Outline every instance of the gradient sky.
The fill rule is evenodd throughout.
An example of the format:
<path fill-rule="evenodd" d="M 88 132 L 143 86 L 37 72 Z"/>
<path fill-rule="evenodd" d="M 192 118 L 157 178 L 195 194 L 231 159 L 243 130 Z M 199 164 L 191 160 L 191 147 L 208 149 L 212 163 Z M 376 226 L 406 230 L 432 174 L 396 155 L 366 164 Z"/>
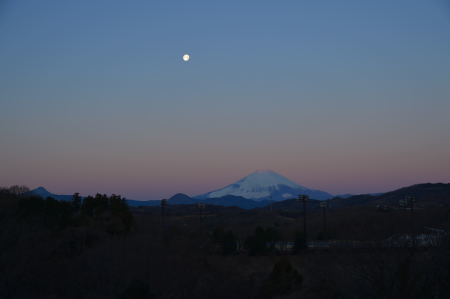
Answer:
<path fill-rule="evenodd" d="M 25 184 L 31 187 L 44 186 L 54 193 L 117 193 L 133 199 L 157 199 L 181 192 L 194 195 L 224 186 L 257 169 L 272 169 L 305 186 L 335 193 L 381 192 L 412 184 L 426 182 L 450 182 L 450 3 L 444 0 L 262 1 L 198 1 L 28 0 L 16 1 L 0 0 L 0 185 Z M 184 53 L 191 53 L 191 61 L 184 63 L 181 58 Z"/>

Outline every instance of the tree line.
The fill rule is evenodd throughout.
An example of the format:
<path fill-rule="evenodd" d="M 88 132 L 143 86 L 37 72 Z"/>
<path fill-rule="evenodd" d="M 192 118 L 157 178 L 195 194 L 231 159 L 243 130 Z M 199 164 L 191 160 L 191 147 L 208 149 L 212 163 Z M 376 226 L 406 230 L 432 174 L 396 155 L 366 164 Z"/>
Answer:
<path fill-rule="evenodd" d="M 29 193 L 29 189 L 24 186 L 12 186 L 8 188 L 0 188 L 0 199 L 3 205 L 7 205 L 10 207 L 9 212 L 14 214 L 20 221 L 31 224 L 45 227 L 49 229 L 58 230 L 64 229 L 68 227 L 85 226 L 93 226 L 112 234 L 128 233 L 132 228 L 133 224 L 133 216 L 127 204 L 126 200 L 119 195 L 113 194 L 109 196 L 105 194 L 99 194 L 82 198 L 79 193 L 75 193 L 70 201 L 64 201 L 55 199 L 51 197 L 44 198 Z"/>

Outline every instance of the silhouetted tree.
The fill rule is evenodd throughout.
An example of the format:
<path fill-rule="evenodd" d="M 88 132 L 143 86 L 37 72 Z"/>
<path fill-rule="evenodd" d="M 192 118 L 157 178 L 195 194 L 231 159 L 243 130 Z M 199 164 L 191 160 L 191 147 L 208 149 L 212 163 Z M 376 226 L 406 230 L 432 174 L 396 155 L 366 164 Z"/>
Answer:
<path fill-rule="evenodd" d="M 216 227 L 213 231 L 212 236 L 213 242 L 217 243 L 221 243 L 224 237 L 225 233 L 224 229 L 221 227 Z"/>
<path fill-rule="evenodd" d="M 74 193 L 72 199 L 72 206 L 76 213 L 77 212 L 81 209 L 81 198 L 79 194 L 80 193 Z"/>
<path fill-rule="evenodd" d="M 29 197 L 20 197 L 18 204 L 18 214 L 22 220 L 24 220 L 29 223 L 33 223 L 38 225 L 42 225 L 52 229 L 61 229 L 66 227 L 71 224 L 73 211 L 70 202 L 59 201 L 53 198 L 49 197 L 45 199 L 35 196 L 31 196 Z"/>
<path fill-rule="evenodd" d="M 260 296 L 262 298 L 271 298 L 275 297 L 288 295 L 296 289 L 301 287 L 303 280 L 303 278 L 299 272 L 294 268 L 286 257 L 282 257 L 275 265 L 268 279 L 264 283 L 261 289 Z"/>
<path fill-rule="evenodd" d="M 307 247 L 306 241 L 303 233 L 299 231 L 296 231 L 295 234 L 295 242 L 293 250 L 293 253 L 296 254 L 303 250 L 305 250 Z"/>
<path fill-rule="evenodd" d="M 125 199 L 120 196 L 112 194 L 109 200 L 109 205 L 111 212 L 112 217 L 114 222 L 121 221 L 121 229 L 116 226 L 114 232 L 119 232 L 123 231 L 127 232 L 131 229 L 133 217 L 130 211 L 127 203 Z"/>
<path fill-rule="evenodd" d="M 8 191 L 12 194 L 17 195 L 21 195 L 26 193 L 30 191 L 31 190 L 27 187 L 23 185 L 13 185 L 8 188 Z"/>
<path fill-rule="evenodd" d="M 224 255 L 228 255 L 235 254 L 237 250 L 237 238 L 231 230 L 225 233 L 222 245 L 222 250 Z"/>
<path fill-rule="evenodd" d="M 220 245 L 220 248 L 223 255 L 228 255 L 235 254 L 237 251 L 238 239 L 234 233 L 230 230 L 228 231 L 224 231 L 224 229 L 219 227 L 220 228 L 215 228 L 212 235 L 213 242 L 214 242 Z"/>
<path fill-rule="evenodd" d="M 120 299 L 150 299 L 155 298 L 155 295 L 151 293 L 150 289 L 147 283 L 144 282 L 140 280 L 133 280 L 124 292 L 120 297 Z"/>
<path fill-rule="evenodd" d="M 248 237 L 245 242 L 245 246 L 250 254 L 248 255 L 261 255 L 266 254 L 275 250 L 275 246 L 276 242 L 280 240 L 280 236 L 278 231 L 272 228 L 265 229 L 259 226 L 255 230 L 254 234 Z"/>

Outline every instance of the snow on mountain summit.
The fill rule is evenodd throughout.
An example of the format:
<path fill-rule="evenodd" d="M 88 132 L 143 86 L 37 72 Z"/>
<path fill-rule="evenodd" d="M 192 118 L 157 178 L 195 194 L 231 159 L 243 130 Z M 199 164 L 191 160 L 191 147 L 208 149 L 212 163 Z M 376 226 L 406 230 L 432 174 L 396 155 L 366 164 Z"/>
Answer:
<path fill-rule="evenodd" d="M 277 200 L 281 200 L 294 197 L 300 193 L 309 195 L 312 194 L 319 199 L 325 199 L 330 197 L 331 195 L 325 192 L 309 189 L 302 186 L 271 170 L 259 170 L 252 173 L 238 181 L 221 189 L 198 196 L 198 198 L 217 198 L 229 195 L 239 196 L 250 199 L 259 200 L 268 199 Z"/>
<path fill-rule="evenodd" d="M 301 188 L 303 187 L 291 181 L 285 177 L 271 170 L 257 170 L 244 178 L 237 182 L 244 188 L 246 187 L 249 189 L 257 187 L 272 187 L 276 188 L 279 185 L 283 185 L 288 186 L 292 188 Z"/>

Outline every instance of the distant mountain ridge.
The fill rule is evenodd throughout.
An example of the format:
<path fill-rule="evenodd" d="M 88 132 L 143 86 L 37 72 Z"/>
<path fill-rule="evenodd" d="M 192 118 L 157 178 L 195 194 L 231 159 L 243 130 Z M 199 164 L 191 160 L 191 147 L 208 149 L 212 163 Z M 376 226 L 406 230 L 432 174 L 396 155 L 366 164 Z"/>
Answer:
<path fill-rule="evenodd" d="M 171 197 L 167 202 L 171 205 L 189 205 L 194 204 L 201 202 L 210 205 L 222 206 L 227 207 L 239 207 L 245 209 L 251 209 L 265 206 L 269 204 L 269 201 L 259 201 L 259 202 L 241 197 L 235 196 L 226 196 L 219 198 L 214 198 L 210 199 L 202 200 L 195 198 L 190 197 L 187 195 L 182 193 L 178 193 Z M 50 197 L 59 200 L 68 201 L 72 200 L 73 195 L 61 195 L 52 193 L 43 187 L 39 187 L 32 190 L 26 195 L 35 195 L 44 198 Z M 143 201 L 127 199 L 126 200 L 129 206 L 137 207 L 142 206 L 159 206 L 161 201 L 159 200 L 151 200 Z"/>
<path fill-rule="evenodd" d="M 428 205 L 450 207 L 450 184 L 440 183 L 427 183 L 423 184 L 418 184 L 394 190 L 386 193 L 353 195 L 348 197 L 334 197 L 329 199 L 329 203 L 332 208 L 342 208 L 351 206 L 362 205 L 376 206 L 377 205 L 388 205 L 393 206 L 398 205 L 399 200 L 403 199 L 407 196 L 415 196 L 418 206 L 430 206 Z M 171 197 L 168 201 L 169 205 L 192 205 L 200 202 L 209 205 L 229 207 L 238 207 L 244 209 L 249 209 L 260 208 L 271 205 L 273 210 L 298 210 L 302 208 L 297 199 L 289 199 L 277 202 L 268 200 L 260 200 L 258 201 L 238 196 L 231 195 L 215 198 L 203 198 L 191 197 L 185 194 L 179 193 Z M 43 187 L 39 187 L 28 192 L 28 195 L 36 195 L 44 198 L 51 197 L 60 200 L 71 200 L 73 195 L 59 195 L 50 192 Z M 146 201 L 132 200 L 127 200 L 128 205 L 136 207 L 141 206 L 160 206 L 160 200 L 150 200 Z M 313 210 L 319 208 L 320 201 L 312 198 L 309 202 L 309 207 Z"/>
<path fill-rule="evenodd" d="M 439 206 L 449 208 L 450 206 L 450 184 L 440 183 L 423 183 L 401 188 L 384 193 L 359 194 L 347 197 L 335 197 L 328 200 L 328 203 L 331 208 L 343 208 L 353 206 L 370 206 L 374 207 L 378 205 L 398 206 L 400 200 L 404 200 L 408 196 L 413 196 L 416 201 L 416 205 L 421 207 L 428 206 Z M 303 209 L 297 200 L 292 199 L 275 203 L 271 206 L 274 210 L 299 210 Z M 319 209 L 319 201 L 311 200 L 309 203 L 310 209 Z"/>
<path fill-rule="evenodd" d="M 266 200 L 257 201 L 245 198 L 238 196 L 229 195 L 217 198 L 213 198 L 201 199 L 193 197 L 189 197 L 187 194 L 179 193 L 168 199 L 169 205 L 187 205 L 199 203 L 203 203 L 207 205 L 212 205 L 228 207 L 239 207 L 243 209 L 250 209 L 267 206 L 269 204 L 273 202 Z"/>
<path fill-rule="evenodd" d="M 323 200 L 334 197 L 329 193 L 319 190 L 310 189 L 300 185 L 271 170 L 260 170 L 252 173 L 234 183 L 228 185 L 223 188 L 199 195 L 194 197 L 200 199 L 219 198 L 230 195 L 237 196 L 258 201 L 268 200 L 279 201 L 297 197 L 300 194 L 304 194 L 309 196 L 314 199 Z"/>

